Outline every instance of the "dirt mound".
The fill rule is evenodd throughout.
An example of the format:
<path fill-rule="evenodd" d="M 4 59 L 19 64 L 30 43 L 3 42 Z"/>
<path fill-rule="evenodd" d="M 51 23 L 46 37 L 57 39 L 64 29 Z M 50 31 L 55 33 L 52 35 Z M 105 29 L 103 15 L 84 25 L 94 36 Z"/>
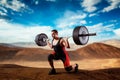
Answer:
<path fill-rule="evenodd" d="M 0 61 L 9 60 L 11 60 L 17 53 L 18 52 L 22 49 L 17 47 L 12 47 L 4 45 L 0 45 Z"/>
<path fill-rule="evenodd" d="M 13 58 L 15 60 L 19 60 L 32 61 L 46 61 L 47 60 L 47 56 L 51 53 L 53 52 L 51 50 L 47 50 L 39 48 L 27 48 L 25 49 L 24 49 L 18 52 L 17 53 Z"/>
<path fill-rule="evenodd" d="M 107 40 L 100 42 L 102 43 L 114 46 L 120 48 L 120 40 L 116 39 L 110 39 L 112 40 Z"/>
<path fill-rule="evenodd" d="M 14 64 L 0 64 L 0 68 L 24 68 L 26 67 L 22 66 Z"/>
<path fill-rule="evenodd" d="M 2 45 L 1 47 L 0 45 L 0 61 L 14 60 L 14 61 L 18 60 L 33 61 L 47 61 L 47 59 L 48 55 L 52 53 L 54 51 L 51 50 L 39 48 L 26 48 L 20 47 L 22 48 L 15 47 L 17 48 L 13 47 L 10 47 Z M 73 51 L 69 51 L 69 54 L 71 58 L 71 60 L 78 60 L 79 58 L 78 59 L 78 54 L 74 54 L 77 52 Z"/>
<path fill-rule="evenodd" d="M 106 44 L 100 43 L 94 43 L 89 45 L 88 45 L 82 48 L 76 50 L 77 53 L 83 58 L 120 58 L 120 48 L 114 47 Z"/>

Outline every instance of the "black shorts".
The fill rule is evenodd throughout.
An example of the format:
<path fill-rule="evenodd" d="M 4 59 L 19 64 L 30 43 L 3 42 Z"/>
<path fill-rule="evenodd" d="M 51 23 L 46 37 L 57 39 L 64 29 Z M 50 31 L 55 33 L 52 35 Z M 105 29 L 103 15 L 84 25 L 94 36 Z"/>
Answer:
<path fill-rule="evenodd" d="M 54 51 L 54 53 L 49 55 L 48 57 L 48 61 L 55 60 L 62 60 L 62 62 L 63 62 L 65 67 L 70 66 L 70 62 L 69 57 L 67 52 L 65 53 L 63 54 L 65 55 L 57 55 Z"/>

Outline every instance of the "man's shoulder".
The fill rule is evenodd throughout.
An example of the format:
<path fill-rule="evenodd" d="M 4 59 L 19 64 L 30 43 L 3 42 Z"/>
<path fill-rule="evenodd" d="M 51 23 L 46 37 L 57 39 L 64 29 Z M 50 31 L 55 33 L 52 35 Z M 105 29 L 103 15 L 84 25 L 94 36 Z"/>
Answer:
<path fill-rule="evenodd" d="M 62 37 L 60 37 L 60 40 L 64 40 L 64 38 Z"/>
<path fill-rule="evenodd" d="M 62 36 L 60 39 L 60 42 L 65 42 L 64 38 Z"/>

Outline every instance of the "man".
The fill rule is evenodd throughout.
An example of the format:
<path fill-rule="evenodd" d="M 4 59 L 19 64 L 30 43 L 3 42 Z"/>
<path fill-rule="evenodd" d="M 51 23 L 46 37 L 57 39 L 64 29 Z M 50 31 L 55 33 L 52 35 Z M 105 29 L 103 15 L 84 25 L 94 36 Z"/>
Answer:
<path fill-rule="evenodd" d="M 50 31 L 52 32 L 52 37 L 53 39 L 51 44 L 48 40 L 47 43 L 50 47 L 51 48 L 55 49 L 54 50 L 54 52 L 48 56 L 48 60 L 51 67 L 51 69 L 49 73 L 49 75 L 54 74 L 56 74 L 56 71 L 54 67 L 53 60 L 62 60 L 62 61 L 64 65 L 65 70 L 68 72 L 72 71 L 73 70 L 75 72 L 79 71 L 78 70 L 78 64 L 76 64 L 72 66 L 70 64 L 69 56 L 67 50 L 66 52 L 65 48 L 70 48 L 69 41 L 68 43 L 68 39 L 67 37 L 65 41 L 62 37 L 60 37 L 58 36 L 58 32 L 59 31 L 55 30 Z"/>

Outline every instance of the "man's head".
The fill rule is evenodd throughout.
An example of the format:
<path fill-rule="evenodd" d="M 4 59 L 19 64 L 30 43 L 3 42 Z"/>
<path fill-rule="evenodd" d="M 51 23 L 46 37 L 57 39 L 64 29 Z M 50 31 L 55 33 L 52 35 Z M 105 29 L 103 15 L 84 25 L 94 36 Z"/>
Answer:
<path fill-rule="evenodd" d="M 58 34 L 58 31 L 55 29 L 50 32 L 53 32 Z"/>
<path fill-rule="evenodd" d="M 58 36 L 58 31 L 55 29 L 50 32 L 52 32 L 52 36 L 53 38 L 57 38 Z"/>

